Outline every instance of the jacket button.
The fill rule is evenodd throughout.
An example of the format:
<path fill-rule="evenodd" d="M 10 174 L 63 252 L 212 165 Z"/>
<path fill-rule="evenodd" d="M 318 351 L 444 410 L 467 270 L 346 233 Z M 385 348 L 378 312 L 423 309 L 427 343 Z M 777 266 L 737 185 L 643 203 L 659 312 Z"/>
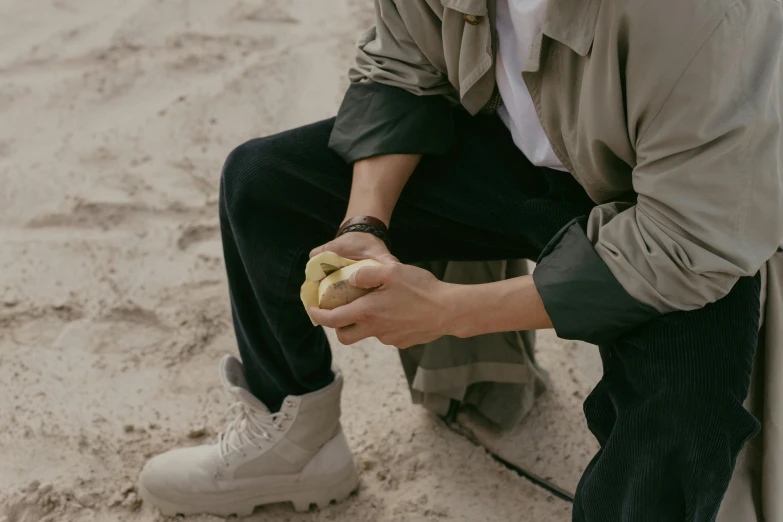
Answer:
<path fill-rule="evenodd" d="M 480 22 L 481 17 L 475 15 L 465 14 L 464 13 L 463 18 L 465 22 L 471 25 L 478 25 Z"/>

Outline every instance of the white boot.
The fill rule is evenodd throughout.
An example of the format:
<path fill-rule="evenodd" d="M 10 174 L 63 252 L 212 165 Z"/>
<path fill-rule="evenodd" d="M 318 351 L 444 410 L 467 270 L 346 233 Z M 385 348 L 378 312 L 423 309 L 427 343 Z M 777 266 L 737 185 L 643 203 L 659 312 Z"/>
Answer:
<path fill-rule="evenodd" d="M 343 382 L 341 374 L 335 369 L 335 381 L 323 389 L 305 395 L 287 397 L 278 413 L 270 413 L 267 407 L 249 392 L 241 363 L 233 356 L 225 356 L 221 362 L 221 376 L 225 389 L 239 400 L 232 408 L 237 408 L 238 416 L 213 444 L 172 450 L 149 460 L 142 471 L 139 481 L 139 490 L 144 501 L 157 507 L 165 515 L 206 513 L 227 516 L 234 514 L 241 516 L 249 515 L 259 505 L 281 502 L 292 502 L 297 511 L 307 511 L 313 503 L 322 508 L 331 502 L 346 499 L 359 485 L 353 458 L 340 425 L 340 398 Z"/>

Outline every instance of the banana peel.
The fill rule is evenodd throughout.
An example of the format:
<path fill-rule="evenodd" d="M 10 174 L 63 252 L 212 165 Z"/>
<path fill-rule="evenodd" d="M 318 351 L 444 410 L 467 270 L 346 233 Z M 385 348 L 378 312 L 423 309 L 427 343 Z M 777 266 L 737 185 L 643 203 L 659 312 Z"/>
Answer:
<path fill-rule="evenodd" d="M 300 298 L 309 316 L 309 308 L 314 307 L 330 310 L 349 303 L 371 292 L 373 289 L 361 289 L 350 284 L 349 278 L 352 273 L 366 266 L 381 266 L 380 262 L 370 259 L 358 261 L 344 258 L 332 252 L 324 252 L 309 260 L 305 269 L 306 280 L 300 289 Z M 315 321 L 310 317 L 312 324 L 316 325 Z"/>

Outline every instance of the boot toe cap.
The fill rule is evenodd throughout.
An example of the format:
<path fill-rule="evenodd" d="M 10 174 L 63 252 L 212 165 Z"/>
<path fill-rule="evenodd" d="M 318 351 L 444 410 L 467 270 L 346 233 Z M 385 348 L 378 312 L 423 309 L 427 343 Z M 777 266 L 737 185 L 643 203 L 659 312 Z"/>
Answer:
<path fill-rule="evenodd" d="M 139 477 L 139 482 L 142 489 L 157 497 L 175 499 L 191 495 L 197 495 L 213 491 L 217 472 L 217 459 L 212 455 L 211 446 L 199 446 L 195 447 L 175 449 L 151 458 L 145 465 Z"/>

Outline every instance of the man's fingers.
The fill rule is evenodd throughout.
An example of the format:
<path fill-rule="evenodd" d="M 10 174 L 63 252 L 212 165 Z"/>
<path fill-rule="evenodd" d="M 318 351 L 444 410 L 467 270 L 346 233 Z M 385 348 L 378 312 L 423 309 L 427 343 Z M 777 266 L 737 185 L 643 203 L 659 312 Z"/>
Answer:
<path fill-rule="evenodd" d="M 309 309 L 310 315 L 315 322 L 320 325 L 332 328 L 339 328 L 353 324 L 358 321 L 355 313 L 346 305 L 332 310 L 328 310 L 312 307 Z"/>
<path fill-rule="evenodd" d="M 350 303 L 336 308 L 332 310 L 327 310 L 314 307 L 309 308 L 310 315 L 315 322 L 320 325 L 332 328 L 340 328 L 357 323 L 366 322 L 369 317 L 367 304 L 367 300 L 371 295 L 362 297 Z"/>
<path fill-rule="evenodd" d="M 351 345 L 359 341 L 372 336 L 369 332 L 367 328 L 362 325 L 355 324 L 336 329 L 337 338 L 343 345 Z"/>
<path fill-rule="evenodd" d="M 321 246 L 315 248 L 311 250 L 309 254 L 309 258 L 312 258 L 317 255 L 323 252 L 325 247 L 325 245 L 321 245 Z"/>
<path fill-rule="evenodd" d="M 376 288 L 384 284 L 394 264 L 388 264 L 381 266 L 373 266 L 363 267 L 351 274 L 349 280 L 350 284 L 356 287 L 365 289 Z"/>

